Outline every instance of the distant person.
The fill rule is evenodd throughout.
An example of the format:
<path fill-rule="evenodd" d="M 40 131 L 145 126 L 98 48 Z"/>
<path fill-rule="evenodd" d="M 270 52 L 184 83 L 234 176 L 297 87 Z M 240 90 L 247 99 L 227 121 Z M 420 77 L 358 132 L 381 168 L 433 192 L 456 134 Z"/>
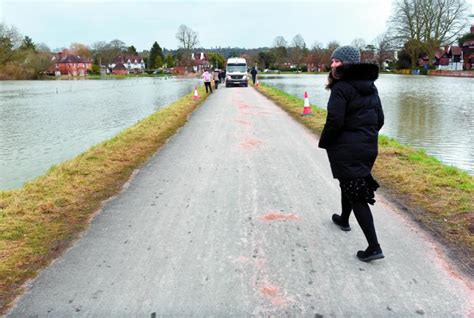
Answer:
<path fill-rule="evenodd" d="M 207 68 L 206 68 L 204 73 L 202 75 L 204 81 L 206 92 L 207 93 L 212 93 L 212 88 L 211 81 L 212 77 L 211 72 L 210 74 Z"/>
<path fill-rule="evenodd" d="M 368 242 L 367 250 L 357 252 L 358 259 L 366 262 L 385 257 L 378 241 L 371 211 L 369 205 L 375 203 L 374 194 L 379 185 L 370 174 L 378 153 L 378 133 L 384 123 L 384 116 L 380 99 L 374 82 L 378 77 L 379 68 L 373 64 L 360 64 L 360 51 L 352 46 L 343 46 L 336 49 L 331 56 L 331 71 L 328 76 L 328 82 L 327 87 L 331 92 L 327 107 L 327 115 L 326 122 L 320 137 L 319 147 L 326 149 L 332 171 L 333 177 L 339 180 L 341 191 L 341 215 L 333 214 L 332 221 L 344 231 L 350 231 L 349 218 L 352 210 Z"/>
<path fill-rule="evenodd" d="M 219 79 L 219 70 L 217 69 L 215 69 L 213 76 L 214 81 L 215 85 L 215 89 L 218 89 L 218 85 L 220 80 Z"/>
<path fill-rule="evenodd" d="M 224 70 L 220 70 L 219 73 L 220 83 L 224 83 L 225 77 L 225 75 Z"/>
<path fill-rule="evenodd" d="M 253 84 L 255 85 L 256 81 L 256 77 L 258 72 L 255 66 L 254 66 L 251 71 L 252 79 Z"/>

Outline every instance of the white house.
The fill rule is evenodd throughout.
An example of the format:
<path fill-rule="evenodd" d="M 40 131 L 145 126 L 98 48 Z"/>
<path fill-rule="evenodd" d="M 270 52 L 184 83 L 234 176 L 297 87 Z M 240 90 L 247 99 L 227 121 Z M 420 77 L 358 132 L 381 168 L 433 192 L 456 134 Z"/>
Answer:
<path fill-rule="evenodd" d="M 143 59 L 139 56 L 117 56 L 113 61 L 108 67 L 112 73 L 119 73 L 123 74 L 125 69 L 127 74 L 137 74 L 144 73 L 145 67 L 145 63 Z M 116 69 L 116 72 L 113 70 Z"/>

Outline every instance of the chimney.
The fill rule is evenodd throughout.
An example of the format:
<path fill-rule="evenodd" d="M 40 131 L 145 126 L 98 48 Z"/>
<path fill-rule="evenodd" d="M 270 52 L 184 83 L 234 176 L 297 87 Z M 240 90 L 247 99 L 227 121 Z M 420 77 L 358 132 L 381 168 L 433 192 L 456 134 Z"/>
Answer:
<path fill-rule="evenodd" d="M 201 51 L 200 60 L 204 60 L 204 53 L 202 52 Z"/>
<path fill-rule="evenodd" d="M 194 60 L 195 59 L 194 54 L 195 53 L 191 53 L 191 59 Z"/>
<path fill-rule="evenodd" d="M 472 33 L 474 33 L 474 23 L 472 26 L 471 24 L 470 31 Z"/>

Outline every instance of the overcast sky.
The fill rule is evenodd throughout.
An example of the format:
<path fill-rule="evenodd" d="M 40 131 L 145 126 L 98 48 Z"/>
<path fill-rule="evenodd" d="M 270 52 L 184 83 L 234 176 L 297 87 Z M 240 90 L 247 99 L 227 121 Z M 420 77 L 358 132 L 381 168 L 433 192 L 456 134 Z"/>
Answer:
<path fill-rule="evenodd" d="M 329 41 L 337 40 L 341 45 L 348 44 L 356 38 L 363 38 L 368 44 L 387 29 L 386 23 L 391 14 L 393 0 L 340 0 L 272 1 L 268 0 L 212 1 L 182 0 L 175 1 L 91 0 L 0 0 L 0 19 L 9 26 L 14 25 L 22 35 L 28 35 L 36 43 L 43 42 L 52 49 L 67 47 L 74 42 L 90 45 L 98 41 L 122 40 L 127 45 L 134 45 L 139 51 L 150 48 L 155 40 L 163 47 L 176 50 L 178 44 L 175 36 L 180 24 L 185 24 L 199 34 L 199 45 L 206 48 L 221 47 L 240 47 L 251 48 L 271 46 L 275 37 L 282 36 L 290 43 L 295 34 L 301 34 L 309 48 L 316 42 L 320 42 L 325 47 Z M 472 7 L 473 0 L 468 0 Z"/>

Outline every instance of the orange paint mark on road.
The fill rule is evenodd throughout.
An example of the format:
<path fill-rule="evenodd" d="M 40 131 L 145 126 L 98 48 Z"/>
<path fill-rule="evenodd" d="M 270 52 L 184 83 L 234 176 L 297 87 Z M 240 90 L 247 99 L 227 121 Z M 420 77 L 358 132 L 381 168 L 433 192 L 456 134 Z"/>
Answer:
<path fill-rule="evenodd" d="M 256 139 L 252 139 L 250 138 L 248 139 L 247 139 L 243 142 L 240 144 L 241 148 L 248 150 L 253 149 L 262 144 L 262 141 Z"/>
<path fill-rule="evenodd" d="M 298 220 L 299 218 L 297 215 L 293 214 L 286 214 L 278 212 L 271 212 L 259 217 L 260 220 L 265 221 L 271 221 L 290 220 Z"/>
<path fill-rule="evenodd" d="M 278 293 L 278 287 L 272 285 L 269 285 L 265 286 L 260 289 L 261 293 L 265 296 L 272 297 L 276 297 Z"/>
<path fill-rule="evenodd" d="M 270 299 L 273 305 L 276 305 L 281 306 L 286 304 L 286 302 L 284 298 L 279 294 L 281 294 L 279 289 L 280 288 L 271 284 L 267 284 L 259 289 L 262 295 L 266 298 Z"/>

